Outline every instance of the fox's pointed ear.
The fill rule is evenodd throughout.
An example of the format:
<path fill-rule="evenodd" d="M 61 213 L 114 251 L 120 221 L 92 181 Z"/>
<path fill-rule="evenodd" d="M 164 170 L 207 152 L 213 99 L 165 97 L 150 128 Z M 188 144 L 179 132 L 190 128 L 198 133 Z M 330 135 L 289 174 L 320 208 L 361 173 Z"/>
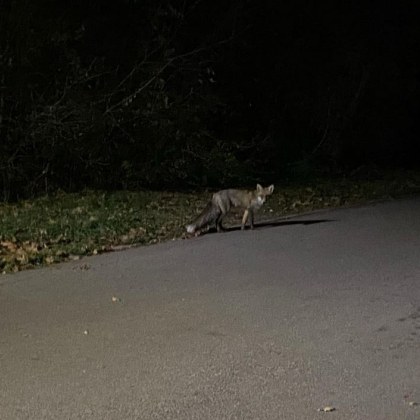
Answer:
<path fill-rule="evenodd" d="M 268 194 L 272 194 L 274 190 L 274 186 L 273 184 L 271 185 L 266 189 L 268 190 Z"/>
<path fill-rule="evenodd" d="M 263 189 L 263 187 L 259 184 L 257 184 L 256 188 L 258 192 L 261 192 Z"/>

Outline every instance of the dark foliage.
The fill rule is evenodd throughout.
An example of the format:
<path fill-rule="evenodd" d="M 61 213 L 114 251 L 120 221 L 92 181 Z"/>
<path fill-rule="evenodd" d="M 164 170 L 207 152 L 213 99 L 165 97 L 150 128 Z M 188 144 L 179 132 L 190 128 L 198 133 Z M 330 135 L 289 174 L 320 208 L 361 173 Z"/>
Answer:
<path fill-rule="evenodd" d="M 127 0 L 119 2 L 46 0 L 0 0 L 0 169 L 1 199 L 7 200 L 60 189 L 75 190 L 83 188 L 182 188 L 211 187 L 274 180 L 287 173 L 293 174 L 355 166 L 368 163 L 380 165 L 417 163 L 417 144 L 419 135 L 416 106 L 419 100 L 419 30 L 416 2 L 318 2 L 314 0 L 277 1 L 259 0 L 236 1 L 206 0 L 185 1 Z"/>

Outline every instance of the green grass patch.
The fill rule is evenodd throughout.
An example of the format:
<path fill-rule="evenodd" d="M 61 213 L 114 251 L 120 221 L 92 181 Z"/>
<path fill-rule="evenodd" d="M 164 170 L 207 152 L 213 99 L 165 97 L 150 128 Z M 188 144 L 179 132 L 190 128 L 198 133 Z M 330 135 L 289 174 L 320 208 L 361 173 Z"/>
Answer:
<path fill-rule="evenodd" d="M 211 192 L 189 193 L 151 192 L 130 192 L 126 191 L 108 192 L 87 191 L 82 193 L 72 194 L 59 193 L 53 196 L 24 201 L 13 204 L 0 204 L 0 270 L 5 273 L 71 259 L 76 260 L 82 256 L 95 254 L 134 244 L 145 245 L 174 239 L 185 238 L 184 226 L 199 213 L 211 196 Z M 363 179 L 341 178 L 336 180 L 314 179 L 304 184 L 276 184 L 275 192 L 256 217 L 257 221 L 324 208 L 345 206 L 368 202 L 373 200 L 395 198 L 407 195 L 420 193 L 420 172 L 394 172 L 379 175 L 374 179 Z M 238 218 L 230 217 L 228 223 L 238 223 Z"/>

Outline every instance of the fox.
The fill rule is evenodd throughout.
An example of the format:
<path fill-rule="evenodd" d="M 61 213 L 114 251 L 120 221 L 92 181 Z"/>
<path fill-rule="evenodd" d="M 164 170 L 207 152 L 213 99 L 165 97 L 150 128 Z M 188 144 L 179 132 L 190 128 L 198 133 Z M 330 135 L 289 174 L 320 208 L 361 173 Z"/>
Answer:
<path fill-rule="evenodd" d="M 214 223 L 218 232 L 224 231 L 222 224 L 224 218 L 232 208 L 240 208 L 244 210 L 241 226 L 241 229 L 244 230 L 247 221 L 249 220 L 250 229 L 254 229 L 254 211 L 259 209 L 266 202 L 266 197 L 272 194 L 274 190 L 274 184 L 265 188 L 257 183 L 256 189 L 251 191 L 247 190 L 229 189 L 222 190 L 214 193 L 211 200 L 196 219 L 190 224 L 186 226 L 187 233 L 192 234 L 200 233 L 203 228 L 207 228 Z"/>

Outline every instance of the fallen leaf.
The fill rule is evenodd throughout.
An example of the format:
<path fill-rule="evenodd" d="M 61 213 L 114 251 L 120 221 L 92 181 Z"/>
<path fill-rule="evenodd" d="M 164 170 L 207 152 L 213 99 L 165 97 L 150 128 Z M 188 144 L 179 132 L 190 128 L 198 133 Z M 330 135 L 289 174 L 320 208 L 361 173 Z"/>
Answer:
<path fill-rule="evenodd" d="M 332 412 L 336 410 L 335 407 L 329 406 L 324 407 L 317 410 L 319 411 L 324 412 Z"/>
<path fill-rule="evenodd" d="M 28 241 L 27 241 L 23 243 L 23 246 L 26 251 L 32 253 L 38 253 L 39 251 L 42 247 L 38 244 L 34 242 Z"/>
<path fill-rule="evenodd" d="M 59 257 L 65 257 L 69 254 L 65 251 L 63 250 L 57 250 L 56 252 L 56 256 Z"/>
<path fill-rule="evenodd" d="M 12 252 L 16 251 L 17 247 L 18 246 L 14 243 L 10 241 L 2 241 L 0 244 L 3 248 L 5 248 L 10 251 L 8 252 Z"/>
<path fill-rule="evenodd" d="M 24 265 L 28 263 L 28 254 L 22 249 L 18 249 L 16 253 L 16 261 L 17 261 L 22 265 Z"/>
<path fill-rule="evenodd" d="M 83 213 L 85 211 L 82 207 L 78 206 L 74 208 L 74 209 L 70 212 L 75 215 L 79 215 Z"/>
<path fill-rule="evenodd" d="M 52 256 L 48 256 L 45 258 L 45 262 L 48 264 L 50 264 L 54 263 L 54 257 Z"/>

